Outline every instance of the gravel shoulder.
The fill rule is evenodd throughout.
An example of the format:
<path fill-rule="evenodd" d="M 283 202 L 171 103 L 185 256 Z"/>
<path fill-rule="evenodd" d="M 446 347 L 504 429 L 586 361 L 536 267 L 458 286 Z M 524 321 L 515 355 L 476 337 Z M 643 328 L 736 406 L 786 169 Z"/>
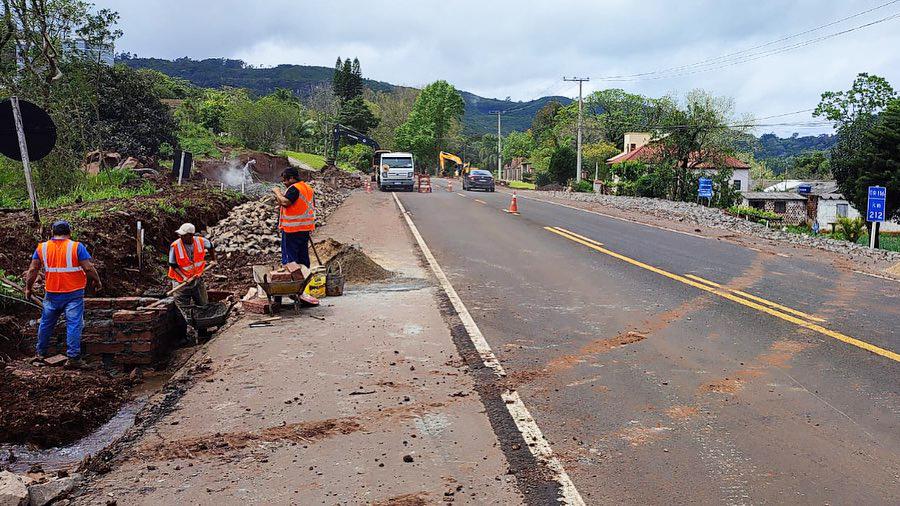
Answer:
<path fill-rule="evenodd" d="M 856 244 L 820 237 L 805 236 L 768 228 L 762 225 L 730 216 L 717 209 L 712 209 L 692 203 L 667 201 L 658 199 L 549 191 L 517 190 L 518 195 L 526 199 L 530 198 L 568 205 L 611 217 L 694 235 L 732 242 L 762 252 L 786 257 L 793 256 L 815 257 L 839 267 L 871 273 L 900 279 L 900 253 L 882 250 L 873 250 Z"/>
<path fill-rule="evenodd" d="M 355 192 L 315 235 L 317 241 L 329 237 L 344 243 L 357 244 L 377 262 L 397 275 L 380 284 L 348 285 L 344 297 L 324 298 L 321 306 L 296 315 L 286 311 L 271 327 L 249 327 L 250 319 L 240 320 L 209 343 L 202 358 L 210 369 L 195 380 L 171 413 L 163 417 L 117 458 L 111 471 L 93 481 L 75 504 L 186 504 L 240 504 L 251 502 L 282 504 L 425 504 L 445 502 L 518 504 L 523 501 L 469 374 L 441 314 L 432 281 L 420 266 L 411 240 L 389 194 Z"/>

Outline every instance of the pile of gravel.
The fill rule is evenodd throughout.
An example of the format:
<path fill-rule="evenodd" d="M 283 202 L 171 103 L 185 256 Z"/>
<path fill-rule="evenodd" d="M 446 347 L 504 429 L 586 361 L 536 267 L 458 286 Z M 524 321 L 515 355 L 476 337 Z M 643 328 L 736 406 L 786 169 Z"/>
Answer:
<path fill-rule="evenodd" d="M 240 252 L 251 256 L 263 254 L 268 255 L 277 255 L 280 251 L 280 235 L 278 231 L 278 211 L 269 185 L 268 192 L 259 192 L 260 197 L 256 200 L 242 204 L 232 209 L 228 216 L 207 229 L 207 237 L 215 244 L 217 252 L 228 255 L 234 252 Z M 314 190 L 316 201 L 316 226 L 323 226 L 327 219 L 343 202 L 351 194 L 349 190 L 337 187 L 315 180 L 310 183 Z"/>
<path fill-rule="evenodd" d="M 784 232 L 779 229 L 768 228 L 764 225 L 729 215 L 717 208 L 710 208 L 694 203 L 639 197 L 615 196 L 598 194 L 551 191 L 540 193 L 549 197 L 592 203 L 627 211 L 683 222 L 716 228 L 786 243 L 812 247 L 832 252 L 894 262 L 900 261 L 900 253 L 884 250 L 874 250 L 867 247 L 845 241 L 837 240 L 820 236 L 813 236 Z"/>

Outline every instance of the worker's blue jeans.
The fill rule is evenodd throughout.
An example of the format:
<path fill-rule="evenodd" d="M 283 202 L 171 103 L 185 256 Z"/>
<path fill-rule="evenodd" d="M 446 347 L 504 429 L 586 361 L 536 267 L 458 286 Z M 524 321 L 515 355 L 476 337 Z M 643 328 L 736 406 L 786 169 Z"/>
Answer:
<path fill-rule="evenodd" d="M 43 301 L 43 310 L 38 330 L 37 353 L 41 355 L 47 355 L 50 340 L 60 316 L 65 312 L 67 331 L 67 345 L 66 356 L 71 357 L 79 357 L 81 353 L 81 337 L 83 326 L 84 302 L 84 291 L 69 293 L 60 293 L 48 294 Z"/>

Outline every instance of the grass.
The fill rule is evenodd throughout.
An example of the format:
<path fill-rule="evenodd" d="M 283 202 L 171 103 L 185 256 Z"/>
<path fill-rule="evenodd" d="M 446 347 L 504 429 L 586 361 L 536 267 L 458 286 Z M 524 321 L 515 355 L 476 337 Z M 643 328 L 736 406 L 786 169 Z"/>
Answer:
<path fill-rule="evenodd" d="M 515 189 L 519 189 L 534 190 L 535 188 L 535 184 L 521 181 L 514 180 L 509 182 L 509 188 Z"/>
<path fill-rule="evenodd" d="M 114 198 L 119 199 L 126 199 L 142 195 L 148 195 L 154 193 L 155 189 L 153 185 L 146 181 L 135 182 L 137 176 L 132 171 L 125 169 L 112 169 L 104 171 L 97 175 L 89 176 L 71 192 L 59 197 L 41 202 L 41 207 L 51 208 L 73 204 L 80 199 L 81 202 L 90 202 Z"/>
<path fill-rule="evenodd" d="M 284 156 L 290 157 L 308 165 L 314 169 L 317 170 L 321 169 L 325 164 L 325 157 L 315 154 L 292 151 L 285 150 L 280 153 Z M 348 172 L 357 172 L 357 170 L 353 167 L 344 162 L 338 162 L 338 166 L 339 168 Z"/>
<path fill-rule="evenodd" d="M 880 240 L 879 249 L 897 252 L 900 252 L 900 234 L 889 234 L 881 233 L 879 238 Z M 813 235 L 812 231 L 809 227 L 804 225 L 799 226 L 787 225 L 784 227 L 787 232 L 803 235 Z M 831 234 L 824 230 L 820 230 L 819 237 L 831 238 L 837 240 L 843 240 L 841 233 Z M 868 234 L 863 234 L 857 242 L 857 244 L 868 246 L 869 242 L 869 238 Z"/>

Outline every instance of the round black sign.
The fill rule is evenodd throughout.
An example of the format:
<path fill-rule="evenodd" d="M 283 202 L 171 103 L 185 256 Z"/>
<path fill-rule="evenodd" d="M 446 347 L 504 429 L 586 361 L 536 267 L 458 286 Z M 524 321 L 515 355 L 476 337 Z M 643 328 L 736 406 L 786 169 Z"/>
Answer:
<path fill-rule="evenodd" d="M 49 154 L 55 145 L 57 137 L 56 127 L 50 116 L 38 106 L 28 101 L 19 99 L 19 103 L 25 135 L 29 158 L 32 161 L 40 160 Z M 21 161 L 21 157 L 11 100 L 7 99 L 0 102 L 0 153 L 12 159 Z"/>

